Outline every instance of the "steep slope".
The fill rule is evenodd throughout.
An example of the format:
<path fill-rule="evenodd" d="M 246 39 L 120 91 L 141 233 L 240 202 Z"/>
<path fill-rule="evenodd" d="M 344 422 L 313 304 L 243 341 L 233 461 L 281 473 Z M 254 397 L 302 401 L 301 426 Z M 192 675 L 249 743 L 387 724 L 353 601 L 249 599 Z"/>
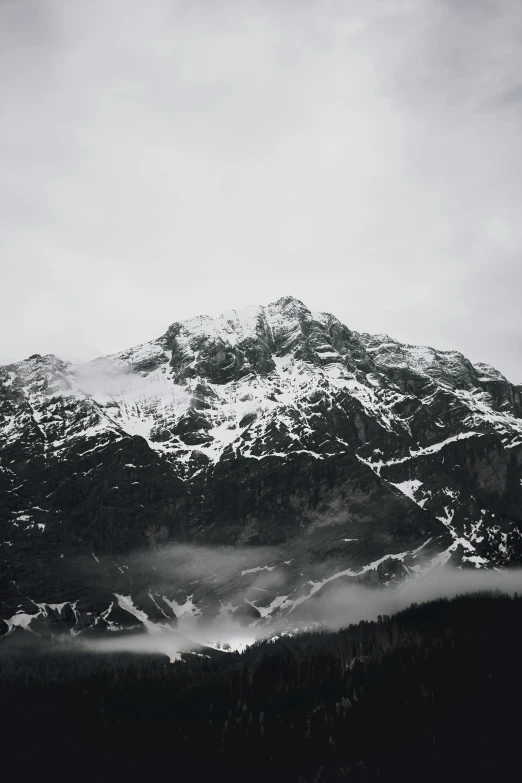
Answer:
<path fill-rule="evenodd" d="M 522 496 L 522 391 L 488 365 L 473 365 L 459 353 L 403 345 L 387 337 L 354 333 L 330 314 L 312 312 L 291 296 L 272 304 L 173 324 L 159 339 L 79 367 L 51 356 L 37 356 L 0 369 L 0 589 L 3 617 L 12 617 L 38 614 L 88 625 L 112 607 L 142 622 L 117 595 L 140 595 L 140 612 L 157 619 L 178 617 L 181 606 L 220 608 L 233 596 L 255 617 L 266 616 L 322 589 L 333 578 L 373 578 L 386 582 L 451 559 L 462 566 L 483 567 L 517 562 L 521 554 Z M 257 562 L 222 579 L 191 574 L 192 588 L 179 564 L 166 580 L 155 577 L 130 557 L 135 550 L 159 551 L 186 544 L 272 547 L 272 560 Z M 256 583 L 262 569 L 274 569 L 280 578 L 268 588 Z M 280 573 L 282 560 L 292 562 Z"/>

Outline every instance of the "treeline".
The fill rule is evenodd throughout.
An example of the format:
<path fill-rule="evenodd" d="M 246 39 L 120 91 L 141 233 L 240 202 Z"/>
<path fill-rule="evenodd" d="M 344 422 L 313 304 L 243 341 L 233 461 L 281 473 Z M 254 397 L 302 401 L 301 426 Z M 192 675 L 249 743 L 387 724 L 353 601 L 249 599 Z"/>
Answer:
<path fill-rule="evenodd" d="M 522 598 L 493 594 L 479 594 L 414 606 L 392 617 L 381 617 L 377 622 L 363 622 L 336 633 L 312 633 L 260 643 L 244 652 L 201 656 L 190 654 L 172 665 L 164 655 L 66 653 L 44 647 L 36 655 L 32 644 L 5 650 L 0 657 L 0 710 L 6 721 L 1 737 L 10 759 L 29 760 L 82 760 L 78 773 L 93 761 L 102 781 L 107 761 L 130 773 L 159 764 L 180 769 L 194 781 L 215 779 L 226 772 L 229 780 L 333 781 L 342 780 L 450 780 L 499 778 L 517 760 L 522 688 Z"/>

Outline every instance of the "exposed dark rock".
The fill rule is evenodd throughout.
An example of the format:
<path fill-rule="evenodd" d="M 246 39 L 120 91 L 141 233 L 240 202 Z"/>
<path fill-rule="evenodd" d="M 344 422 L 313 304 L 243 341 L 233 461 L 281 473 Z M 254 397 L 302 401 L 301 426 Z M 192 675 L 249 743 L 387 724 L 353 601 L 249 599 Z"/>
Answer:
<path fill-rule="evenodd" d="M 86 374 L 54 356 L 37 356 L 0 368 L 0 589 L 3 616 L 36 611 L 23 597 L 69 606 L 57 615 L 54 609 L 38 616 L 38 623 L 93 625 L 87 612 L 104 613 L 116 593 L 141 595 L 145 613 L 154 612 L 144 586 L 149 577 L 140 571 L 133 577 L 108 562 L 142 547 L 156 551 L 170 543 L 193 542 L 206 545 L 270 545 L 290 553 L 319 580 L 381 560 L 363 578 L 383 583 L 404 578 L 409 554 L 420 547 L 432 557 L 444 552 L 463 567 L 485 567 L 519 562 L 522 552 L 522 392 L 489 365 L 473 364 L 457 352 L 403 345 L 385 335 L 373 336 L 353 332 L 328 313 L 311 313 L 301 301 L 285 297 L 270 305 L 173 324 L 160 339 L 91 364 Z M 83 387 L 90 371 L 97 379 L 97 388 Z M 206 612 L 217 600 L 212 590 L 206 594 Z M 85 601 L 84 609 L 71 609 L 73 601 Z M 248 603 L 243 611 L 260 614 Z"/>

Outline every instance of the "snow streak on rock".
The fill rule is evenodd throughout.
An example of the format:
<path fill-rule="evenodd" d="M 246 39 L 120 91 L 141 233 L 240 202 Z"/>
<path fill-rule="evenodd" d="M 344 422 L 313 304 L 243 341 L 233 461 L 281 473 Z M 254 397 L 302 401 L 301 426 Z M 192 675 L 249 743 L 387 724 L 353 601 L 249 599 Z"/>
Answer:
<path fill-rule="evenodd" d="M 168 589 L 151 591 L 152 580 L 140 586 L 148 597 L 145 609 L 131 597 L 128 571 L 107 558 L 108 553 L 146 546 L 155 551 L 173 541 L 236 545 L 276 545 L 283 548 L 276 565 L 267 561 L 236 569 L 243 594 L 238 598 L 235 584 L 212 599 L 215 612 L 238 606 L 262 618 L 300 605 L 339 576 L 357 578 L 375 574 L 383 584 L 425 567 L 405 555 L 429 544 L 429 564 L 451 561 L 464 568 L 499 567 L 522 558 L 522 391 L 489 365 L 473 364 L 458 352 L 402 344 L 387 336 L 354 333 L 331 314 L 314 312 L 290 296 L 273 303 L 175 323 L 158 339 L 82 366 L 51 356 L 37 356 L 0 368 L 0 566 L 8 629 L 27 628 L 48 617 L 48 609 L 28 608 L 26 596 L 65 598 L 68 605 L 90 591 L 83 582 L 76 595 L 62 595 L 60 584 L 71 584 L 72 558 L 84 553 L 94 574 L 108 573 L 115 586 L 92 615 L 116 629 L 126 616 L 143 625 L 198 614 L 207 604 L 198 598 L 201 582 L 174 599 Z M 283 563 L 289 580 L 306 573 L 311 589 L 296 596 L 294 583 L 276 584 Z M 27 553 L 36 552 L 46 561 L 39 575 L 29 566 Z M 52 616 L 75 618 L 65 606 Z M 53 573 L 54 587 L 44 573 Z"/>

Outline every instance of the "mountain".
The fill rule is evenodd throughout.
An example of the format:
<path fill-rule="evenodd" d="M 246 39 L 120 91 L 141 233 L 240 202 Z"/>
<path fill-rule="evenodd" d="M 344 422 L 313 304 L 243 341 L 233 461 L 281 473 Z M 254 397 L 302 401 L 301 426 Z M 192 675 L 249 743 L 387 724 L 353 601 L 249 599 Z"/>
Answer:
<path fill-rule="evenodd" d="M 187 615 L 247 615 L 254 621 L 300 610 L 310 597 L 352 580 L 393 585 L 406 576 L 423 573 L 450 561 L 463 568 L 493 568 L 520 562 L 522 553 L 522 391 L 489 365 L 471 363 L 460 353 L 402 344 L 387 336 L 353 332 L 331 314 L 314 312 L 293 297 L 284 297 L 275 303 L 174 323 L 156 340 L 81 366 L 40 354 L 0 369 L 0 610 L 4 631 L 47 626 L 81 629 L 169 623 Z"/>

